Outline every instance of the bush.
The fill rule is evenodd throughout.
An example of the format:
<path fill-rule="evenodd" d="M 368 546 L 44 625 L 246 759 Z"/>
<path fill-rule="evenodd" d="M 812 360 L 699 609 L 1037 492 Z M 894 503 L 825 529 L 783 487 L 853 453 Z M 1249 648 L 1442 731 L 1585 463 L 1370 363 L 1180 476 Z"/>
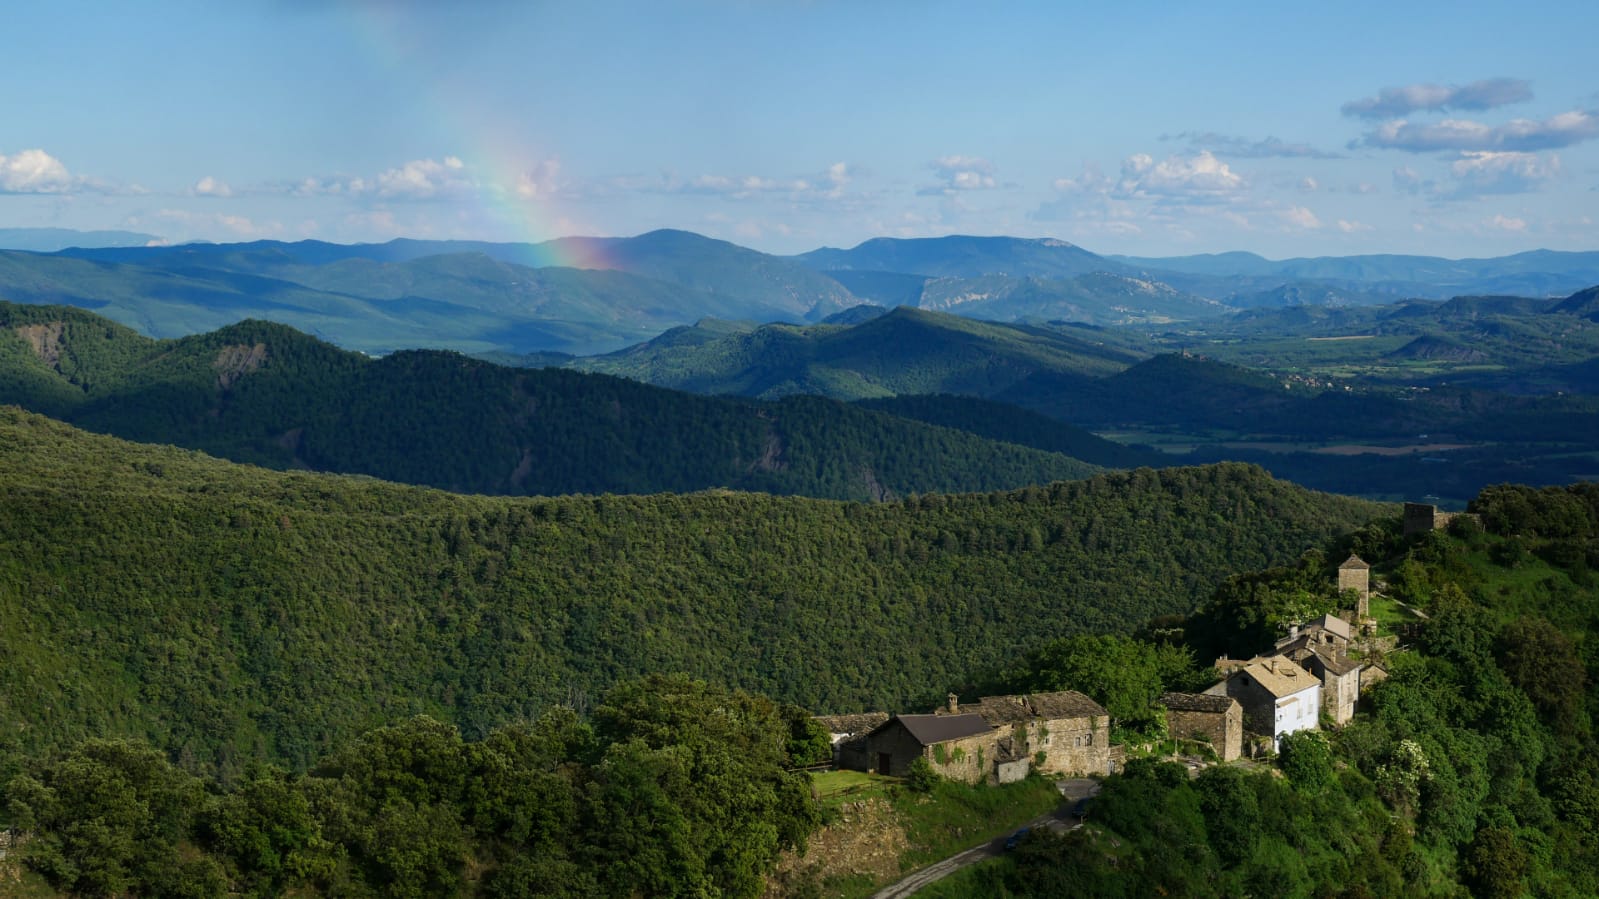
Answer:
<path fill-rule="evenodd" d="M 911 763 L 906 783 L 909 789 L 922 793 L 931 793 L 941 781 L 941 777 L 925 757 L 918 757 Z"/>

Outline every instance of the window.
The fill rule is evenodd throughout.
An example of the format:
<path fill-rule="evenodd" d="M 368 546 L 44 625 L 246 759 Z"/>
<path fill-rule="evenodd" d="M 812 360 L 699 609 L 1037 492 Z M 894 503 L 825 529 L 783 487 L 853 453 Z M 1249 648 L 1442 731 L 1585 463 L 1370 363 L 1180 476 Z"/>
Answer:
<path fill-rule="evenodd" d="M 1085 736 L 1085 745 L 1089 746 L 1093 746 L 1093 734 L 1091 733 Z"/>

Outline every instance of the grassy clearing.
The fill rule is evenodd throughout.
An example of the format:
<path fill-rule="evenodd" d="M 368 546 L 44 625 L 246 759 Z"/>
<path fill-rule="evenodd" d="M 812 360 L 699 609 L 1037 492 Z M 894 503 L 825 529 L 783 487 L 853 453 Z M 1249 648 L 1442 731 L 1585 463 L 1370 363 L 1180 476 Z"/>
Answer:
<path fill-rule="evenodd" d="M 929 796 L 898 790 L 893 797 L 894 806 L 904 825 L 911 846 L 901 859 L 902 870 L 909 871 L 942 859 L 1010 831 L 1031 819 L 1055 809 L 1063 802 L 1054 782 L 1040 777 L 1030 777 L 1020 782 L 996 787 L 972 786 L 944 781 Z"/>
<path fill-rule="evenodd" d="M 825 809 L 836 809 L 841 803 L 876 797 L 886 797 L 892 787 L 899 785 L 902 781 L 897 778 L 890 778 L 864 772 L 837 770 L 812 773 L 812 786 L 814 794 Z"/>
<path fill-rule="evenodd" d="M 1379 634 L 1386 635 L 1396 633 L 1399 627 L 1417 620 L 1415 616 L 1388 597 L 1373 594 L 1370 599 L 1369 608 L 1370 614 L 1378 623 Z"/>

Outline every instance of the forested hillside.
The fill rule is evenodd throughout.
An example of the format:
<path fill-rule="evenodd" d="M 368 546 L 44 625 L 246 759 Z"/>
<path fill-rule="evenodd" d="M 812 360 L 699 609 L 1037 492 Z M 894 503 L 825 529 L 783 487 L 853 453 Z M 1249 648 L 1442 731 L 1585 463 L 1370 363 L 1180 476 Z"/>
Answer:
<path fill-rule="evenodd" d="M 977 321 L 945 313 L 902 307 L 851 325 L 769 325 L 743 332 L 688 335 L 672 331 L 658 339 L 609 355 L 572 360 L 571 367 L 633 378 L 654 384 L 701 393 L 772 397 L 803 393 L 850 399 L 934 393 L 992 396 L 1038 372 L 1077 377 L 1114 374 L 1141 358 L 1139 353 L 1089 337 L 1083 331 Z"/>
<path fill-rule="evenodd" d="M 11 745 L 33 753 L 91 735 L 137 735 L 198 765 L 235 773 L 249 759 L 266 757 L 302 767 L 362 729 L 424 712 L 458 723 L 470 737 L 535 714 L 555 701 L 584 706 L 616 680 L 646 672 L 682 671 L 825 711 L 895 708 L 932 701 L 1038 642 L 1071 633 L 1128 629 L 1155 615 L 1186 611 L 1230 570 L 1279 562 L 1378 513 L 1372 504 L 1308 492 L 1238 465 L 1133 473 L 987 495 L 929 496 L 873 505 L 738 494 L 521 500 L 466 497 L 364 480 L 240 467 L 179 450 L 129 444 L 9 410 L 0 426 L 0 656 L 8 661 L 0 697 Z"/>
<path fill-rule="evenodd" d="M 0 402 L 15 403 L 92 430 L 147 442 L 176 444 L 255 464 L 354 473 L 465 492 L 522 495 L 688 491 L 717 487 L 846 499 L 883 499 L 915 493 L 990 490 L 1088 476 L 1096 467 L 1066 456 L 996 441 L 817 398 L 797 397 L 772 404 L 694 396 L 605 376 L 563 371 L 510 369 L 449 353 L 414 351 L 373 359 L 333 347 L 284 326 L 253 321 L 174 341 L 155 341 L 80 309 L 0 305 Z"/>

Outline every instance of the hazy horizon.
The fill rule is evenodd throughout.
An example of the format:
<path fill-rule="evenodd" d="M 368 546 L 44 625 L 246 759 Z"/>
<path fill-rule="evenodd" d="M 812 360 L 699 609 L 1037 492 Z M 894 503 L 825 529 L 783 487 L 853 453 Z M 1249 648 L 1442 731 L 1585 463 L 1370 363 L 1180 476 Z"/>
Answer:
<path fill-rule="evenodd" d="M 378 243 L 397 237 L 527 241 L 681 228 L 776 254 L 854 245 L 876 236 L 1005 235 L 1064 239 L 1098 253 L 1149 256 L 1245 251 L 1272 258 L 1383 253 L 1483 258 L 1532 249 L 1599 249 L 1592 208 L 1599 189 L 1599 80 L 1584 63 L 1599 15 L 1590 5 L 1488 6 L 1359 4 L 1309 10 L 1254 3 L 1223 12 L 1182 6 L 1135 10 L 1020 2 L 983 10 L 960 4 L 708 0 L 672 3 L 439 4 L 428 0 L 258 0 L 221 6 L 176 0 L 139 8 L 92 0 L 17 9 L 8 22 L 7 57 L 30 81 L 12 100 L 0 146 L 0 226 L 144 231 L 170 242 L 272 239 Z"/>

